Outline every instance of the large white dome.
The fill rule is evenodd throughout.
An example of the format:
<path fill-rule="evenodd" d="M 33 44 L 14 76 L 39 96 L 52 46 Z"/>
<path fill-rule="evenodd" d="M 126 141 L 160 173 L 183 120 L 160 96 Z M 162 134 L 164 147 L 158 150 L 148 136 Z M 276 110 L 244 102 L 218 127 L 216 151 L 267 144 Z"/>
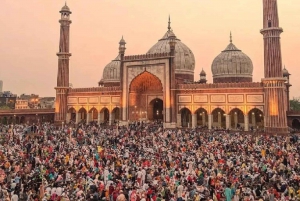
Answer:
<path fill-rule="evenodd" d="M 226 49 L 221 52 L 213 61 L 211 68 L 213 76 L 214 83 L 221 82 L 252 82 L 253 65 L 251 59 L 234 45 L 230 39 L 230 43 L 226 48 Z"/>
<path fill-rule="evenodd" d="M 191 79 L 193 80 L 195 65 L 195 58 L 193 53 L 190 49 L 190 48 L 185 45 L 180 39 L 176 38 L 175 53 L 175 74 L 179 74 L 184 75 L 180 77 Z M 168 30 L 160 40 L 148 50 L 147 54 L 161 53 L 170 52 L 169 38 L 170 34 L 174 34 L 175 35 L 171 29 L 170 24 L 170 20 L 169 23 Z"/>

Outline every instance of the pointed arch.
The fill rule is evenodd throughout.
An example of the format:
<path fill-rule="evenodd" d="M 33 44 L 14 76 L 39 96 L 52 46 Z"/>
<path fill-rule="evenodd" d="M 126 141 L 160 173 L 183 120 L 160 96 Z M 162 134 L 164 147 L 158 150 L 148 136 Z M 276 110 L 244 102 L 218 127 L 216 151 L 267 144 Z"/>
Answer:
<path fill-rule="evenodd" d="M 263 111 L 257 108 L 255 108 L 251 109 L 248 113 L 249 122 L 249 126 L 250 130 L 257 129 L 263 129 L 264 127 L 264 116 Z"/>
<path fill-rule="evenodd" d="M 76 109 L 74 107 L 70 107 L 68 110 L 68 113 L 76 113 Z"/>
<path fill-rule="evenodd" d="M 148 105 L 148 110 L 143 112 L 147 112 L 144 114 L 141 115 L 143 116 L 148 116 L 149 120 L 163 120 L 163 100 L 159 98 L 154 98 L 156 99 L 151 100 L 149 104 Z"/>
<path fill-rule="evenodd" d="M 233 108 L 229 113 L 228 115 L 230 115 L 230 123 L 231 121 L 230 126 L 231 128 L 238 129 L 245 126 L 244 123 L 245 123 L 244 120 L 244 113 L 241 109 L 237 108 Z"/>
<path fill-rule="evenodd" d="M 98 117 L 98 111 L 95 107 L 91 107 L 93 108 L 90 108 L 88 116 L 89 114 L 90 116 L 90 121 L 93 121 L 91 122 L 96 121 L 97 121 Z"/>
<path fill-rule="evenodd" d="M 133 79 L 130 84 L 129 88 L 129 92 L 136 92 L 141 93 L 146 91 L 149 92 L 162 92 L 163 90 L 163 86 L 161 81 L 158 77 L 151 73 L 147 71 L 144 71 Z"/>
<path fill-rule="evenodd" d="M 107 107 L 103 107 L 100 111 L 100 123 L 102 124 L 106 124 L 104 125 L 111 123 L 109 122 L 110 116 L 110 112 L 108 108 Z"/>
<path fill-rule="evenodd" d="M 292 122 L 292 127 L 293 129 L 297 129 L 300 130 L 300 120 L 298 119 L 293 119 Z"/>
<path fill-rule="evenodd" d="M 192 125 L 192 115 L 191 110 L 185 107 L 184 107 L 182 108 L 181 108 L 179 112 L 181 116 L 181 126 L 184 127 L 191 127 Z"/>
<path fill-rule="evenodd" d="M 81 121 L 85 121 L 87 118 L 87 110 L 83 107 L 82 107 L 78 110 L 79 120 Z"/>
<path fill-rule="evenodd" d="M 211 114 L 212 114 L 212 126 L 220 128 L 225 128 L 226 126 L 226 114 L 224 110 L 218 107 L 213 110 Z"/>
<path fill-rule="evenodd" d="M 68 119 L 69 117 L 68 121 L 72 121 L 75 122 L 76 120 L 76 112 L 77 112 L 75 108 L 74 107 L 70 107 L 68 110 Z"/>
<path fill-rule="evenodd" d="M 136 76 L 130 83 L 129 88 L 129 98 L 128 119 L 131 120 L 136 121 L 143 118 L 145 115 L 141 115 L 142 112 L 147 112 L 146 114 L 150 111 L 148 109 L 149 103 L 148 101 L 149 95 L 159 97 L 159 96 L 163 96 L 163 86 L 161 81 L 158 77 L 151 73 L 145 70 L 145 71 Z M 163 116 L 160 117 L 163 118 Z"/>
<path fill-rule="evenodd" d="M 195 125 L 199 126 L 203 126 L 201 127 L 207 126 L 208 116 L 208 114 L 207 110 L 202 107 L 198 108 L 195 112 L 197 119 L 197 124 Z"/>
<path fill-rule="evenodd" d="M 118 107 L 116 107 L 114 108 L 113 109 L 110 115 L 111 115 L 112 124 L 113 123 L 117 123 L 115 122 L 120 120 L 120 108 Z"/>

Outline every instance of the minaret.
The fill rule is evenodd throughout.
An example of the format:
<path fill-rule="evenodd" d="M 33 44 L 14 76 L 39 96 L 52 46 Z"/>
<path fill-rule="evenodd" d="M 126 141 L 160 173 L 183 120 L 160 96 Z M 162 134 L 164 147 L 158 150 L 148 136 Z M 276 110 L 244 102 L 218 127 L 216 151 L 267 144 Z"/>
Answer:
<path fill-rule="evenodd" d="M 71 54 L 69 51 L 69 46 L 70 26 L 71 22 L 70 17 L 71 12 L 68 6 L 65 4 L 62 8 L 60 12 L 61 14 L 61 18 L 59 21 L 60 25 L 60 33 L 59 52 L 57 53 L 58 59 L 58 67 L 57 82 L 56 93 L 55 116 L 55 123 L 61 123 L 65 121 L 66 120 L 67 108 L 67 98 L 69 87 L 69 56 L 70 58 Z"/>
<path fill-rule="evenodd" d="M 176 41 L 176 37 L 171 28 L 170 23 L 170 17 L 169 15 L 168 28 L 168 33 L 169 33 L 168 37 L 170 48 L 170 79 L 170 88 L 171 86 L 170 95 L 170 101 L 171 119 L 171 123 L 174 128 L 176 126 L 177 118 L 176 99 L 176 94 L 175 90 L 176 86 L 175 71 L 175 51 Z"/>
<path fill-rule="evenodd" d="M 120 89 L 123 93 L 123 87 L 124 87 L 123 82 L 123 74 L 124 62 L 124 58 L 126 47 L 125 48 L 126 43 L 122 35 L 122 37 L 119 43 L 119 53 L 121 62 L 120 67 Z M 120 110 L 120 120 L 125 121 L 126 121 L 126 116 L 124 116 L 122 115 L 126 113 L 123 112 L 124 107 L 127 107 L 123 105 L 123 94 L 120 97 L 120 107 L 121 105 Z"/>
<path fill-rule="evenodd" d="M 287 124 L 287 120 L 286 113 L 287 109 L 286 92 L 285 94 L 286 85 L 285 87 L 286 78 L 283 77 L 282 70 L 282 59 L 281 54 L 280 35 L 283 31 L 283 29 L 279 27 L 279 20 L 277 8 L 277 0 L 263 0 L 263 29 L 261 30 L 264 40 L 264 71 L 265 77 L 262 81 L 264 85 L 265 95 L 265 107 L 264 111 L 265 115 L 265 132 L 274 134 L 279 133 L 288 133 Z"/>

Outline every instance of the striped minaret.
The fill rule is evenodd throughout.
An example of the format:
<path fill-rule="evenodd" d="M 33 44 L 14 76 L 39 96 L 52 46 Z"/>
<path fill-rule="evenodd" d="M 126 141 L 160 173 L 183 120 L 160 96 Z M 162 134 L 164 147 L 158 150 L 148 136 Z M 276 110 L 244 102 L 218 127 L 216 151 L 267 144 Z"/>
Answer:
<path fill-rule="evenodd" d="M 285 89 L 285 83 L 286 79 L 283 77 L 282 70 L 282 59 L 281 54 L 280 35 L 283 31 L 283 29 L 279 27 L 279 20 L 277 6 L 277 0 L 263 0 L 263 29 L 261 30 L 264 40 L 264 76 L 265 78 L 261 80 L 264 84 L 265 96 L 265 128 L 266 132 L 274 134 L 279 133 L 288 133 L 287 124 L 287 119 L 286 115 L 287 105 Z"/>
<path fill-rule="evenodd" d="M 69 87 L 69 58 L 71 55 L 71 53 L 69 53 L 69 37 L 70 33 L 69 31 L 71 22 L 70 17 L 71 12 L 68 6 L 66 4 L 60 11 L 61 15 L 61 19 L 59 21 L 60 25 L 60 33 L 59 52 L 57 53 L 58 59 L 58 67 L 57 82 L 56 93 L 55 116 L 55 123 L 61 123 L 65 121 L 66 120 L 67 108 L 67 98 Z"/>

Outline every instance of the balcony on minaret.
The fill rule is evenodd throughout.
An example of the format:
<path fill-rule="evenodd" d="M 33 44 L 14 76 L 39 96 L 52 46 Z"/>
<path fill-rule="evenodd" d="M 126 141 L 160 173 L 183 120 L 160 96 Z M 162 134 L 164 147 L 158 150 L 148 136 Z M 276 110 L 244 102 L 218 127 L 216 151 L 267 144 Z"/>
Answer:
<path fill-rule="evenodd" d="M 61 14 L 61 20 L 69 20 L 70 18 L 70 14 L 72 13 L 66 3 L 62 8 L 60 12 Z"/>

